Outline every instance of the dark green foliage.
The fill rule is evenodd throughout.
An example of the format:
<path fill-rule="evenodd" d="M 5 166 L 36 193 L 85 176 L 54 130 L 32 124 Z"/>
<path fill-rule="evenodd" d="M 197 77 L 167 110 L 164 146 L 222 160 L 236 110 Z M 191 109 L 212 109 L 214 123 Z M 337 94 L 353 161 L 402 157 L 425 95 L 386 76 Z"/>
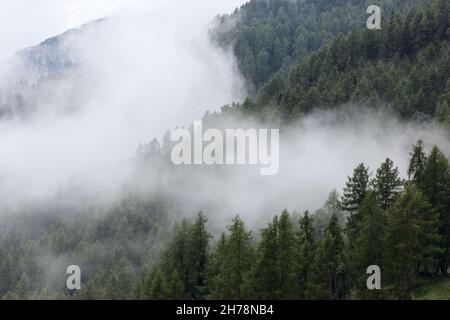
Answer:
<path fill-rule="evenodd" d="M 255 258 L 255 249 L 252 243 L 252 237 L 251 232 L 247 230 L 244 223 L 237 215 L 233 220 L 233 224 L 227 228 L 229 232 L 228 236 L 222 235 L 215 252 L 213 256 L 214 261 L 212 266 L 213 270 L 211 277 L 212 289 L 210 293 L 210 297 L 216 299 L 241 299 L 245 296 L 243 287 L 246 285 L 245 281 L 247 277 Z"/>
<path fill-rule="evenodd" d="M 216 39 L 224 46 L 231 45 L 234 53 L 238 60 L 240 70 L 250 85 L 258 89 L 269 81 L 278 73 L 285 74 L 293 62 L 307 54 L 321 48 L 340 33 L 346 33 L 355 28 L 364 27 L 367 17 L 366 10 L 367 6 L 365 2 L 350 0 L 313 1 L 309 0 L 273 0 L 269 1 L 257 0 L 252 0 L 230 15 L 221 16 L 218 20 L 218 25 L 215 31 Z M 385 18 L 389 18 L 396 9 L 405 12 L 414 5 L 423 4 L 428 4 L 432 1 L 381 0 L 376 3 L 382 7 Z M 445 36 L 446 19 L 441 14 L 440 19 L 440 35 Z M 371 46 L 367 46 L 369 51 Z"/>
<path fill-rule="evenodd" d="M 450 223 L 450 170 L 447 157 L 441 152 L 437 146 L 434 147 L 428 156 L 423 169 L 423 179 L 418 185 L 433 207 L 439 216 L 440 224 L 440 233 L 443 238 L 443 247 L 444 251 L 441 261 L 441 271 L 446 274 L 450 262 L 449 253 L 450 241 L 449 237 Z"/>
<path fill-rule="evenodd" d="M 314 274 L 313 279 L 315 285 L 314 292 L 314 298 L 319 299 L 345 299 L 348 293 L 346 274 L 345 258 L 344 253 L 344 242 L 341 229 L 339 225 L 337 216 L 334 214 L 331 218 L 328 226 L 325 232 L 318 249 L 314 265 Z"/>
<path fill-rule="evenodd" d="M 359 211 L 359 206 L 361 205 L 365 198 L 369 188 L 369 179 L 370 175 L 369 170 L 362 162 L 354 171 L 353 176 L 348 178 L 341 202 L 342 209 L 349 212 L 346 229 L 351 244 L 355 240 L 362 224 L 363 217 Z"/>
<path fill-rule="evenodd" d="M 313 266 L 317 245 L 315 239 L 315 231 L 313 225 L 314 219 L 307 210 L 299 221 L 300 229 L 298 233 L 298 267 L 299 277 L 298 277 L 300 293 L 299 297 L 306 299 L 313 298 L 313 283 L 312 276 L 314 272 Z"/>
<path fill-rule="evenodd" d="M 424 172 L 426 160 L 426 154 L 425 156 L 423 141 L 419 140 L 416 145 L 413 146 L 413 150 L 410 154 L 410 160 L 408 170 L 408 174 L 410 181 L 418 185 L 422 184 Z"/>
<path fill-rule="evenodd" d="M 175 299 L 180 299 L 184 298 L 193 299 L 203 299 L 207 293 L 206 284 L 207 270 L 206 270 L 209 257 L 209 241 L 211 236 L 206 229 L 207 218 L 200 212 L 193 224 L 183 219 L 182 225 L 175 225 L 174 235 L 172 239 L 169 243 L 161 264 L 161 269 L 166 280 L 168 288 L 171 292 L 171 297 Z M 153 277 L 153 281 L 158 278 Z M 156 297 L 149 296 L 151 299 Z"/>
<path fill-rule="evenodd" d="M 393 161 L 388 158 L 382 163 L 380 168 L 377 171 L 375 179 L 373 181 L 373 186 L 376 193 L 379 205 L 383 210 L 385 210 L 390 207 L 395 199 L 396 195 L 401 191 L 402 184 L 401 180 L 399 176 L 399 172 L 398 168 L 394 167 Z"/>
<path fill-rule="evenodd" d="M 272 62 L 275 50 L 271 49 L 277 41 L 277 32 L 268 32 L 263 30 L 286 30 L 276 28 L 278 21 L 273 17 L 286 13 L 301 17 L 303 13 L 296 13 L 300 8 L 314 6 L 309 1 L 254 1 L 252 6 L 244 7 L 242 17 L 235 27 L 225 33 L 225 42 L 232 42 L 244 75 L 259 88 L 252 110 L 254 115 L 264 120 L 270 119 L 276 114 L 284 123 L 289 124 L 318 108 L 329 109 L 345 104 L 363 104 L 374 107 L 387 106 L 402 118 L 419 120 L 436 119 L 445 123 L 449 120 L 450 90 L 448 79 L 450 72 L 450 24 L 441 12 L 450 12 L 447 0 L 422 1 L 426 7 L 411 1 L 393 1 L 383 7 L 385 21 L 380 31 L 367 30 L 362 25 L 366 18 L 365 4 L 345 1 L 335 8 L 332 0 L 329 6 L 312 9 L 312 18 L 298 21 L 299 27 L 290 27 L 287 38 L 302 37 L 309 27 L 316 28 L 315 24 L 325 23 L 322 19 L 317 20 L 323 10 L 330 15 L 346 10 L 340 17 L 345 21 L 349 11 L 354 13 L 358 24 L 350 14 L 349 21 L 343 23 L 342 33 L 336 32 L 333 40 L 327 41 L 328 36 L 314 30 L 311 34 L 319 40 L 312 51 L 303 45 L 305 52 L 298 53 L 292 40 L 285 66 L 281 67 Z M 259 8 L 257 13 L 248 20 L 248 11 Z M 269 52 L 269 68 L 256 64 L 267 60 Z M 385 12 L 391 12 L 396 8 L 401 9 L 391 17 Z M 294 8 L 279 10 L 275 9 L 284 6 Z M 289 75 L 276 74 L 277 70 Z M 266 9 L 270 14 L 262 16 Z M 334 17 L 329 20 L 333 22 L 338 18 Z M 261 73 L 268 73 L 261 78 Z"/>
<path fill-rule="evenodd" d="M 438 231 L 438 219 L 437 215 L 430 204 L 416 186 L 412 185 L 406 188 L 405 193 L 400 196 L 388 213 L 387 238 L 387 255 L 385 266 L 392 282 L 397 286 L 399 297 L 409 297 L 414 287 L 414 281 L 418 275 L 418 272 L 427 272 L 431 274 L 435 273 L 438 261 L 440 250 L 440 239 Z"/>
<path fill-rule="evenodd" d="M 262 230 L 262 238 L 258 250 L 258 256 L 252 277 L 253 285 L 253 292 L 257 293 L 258 298 L 265 299 L 294 299 L 297 288 L 297 273 L 298 267 L 296 263 L 296 239 L 291 215 L 285 210 L 280 217 L 276 216 L 266 229 Z"/>
<path fill-rule="evenodd" d="M 377 297 L 376 292 L 371 292 L 367 290 L 365 280 L 367 279 L 366 268 L 372 265 L 376 265 L 383 269 L 384 261 L 384 252 L 386 245 L 385 235 L 386 223 L 386 217 L 382 209 L 379 204 L 379 200 L 376 193 L 372 191 L 370 191 L 358 209 L 363 219 L 362 225 L 355 241 L 355 245 L 351 247 L 349 254 L 350 258 L 349 264 L 352 274 L 352 278 L 357 291 L 358 297 L 365 298 Z"/>

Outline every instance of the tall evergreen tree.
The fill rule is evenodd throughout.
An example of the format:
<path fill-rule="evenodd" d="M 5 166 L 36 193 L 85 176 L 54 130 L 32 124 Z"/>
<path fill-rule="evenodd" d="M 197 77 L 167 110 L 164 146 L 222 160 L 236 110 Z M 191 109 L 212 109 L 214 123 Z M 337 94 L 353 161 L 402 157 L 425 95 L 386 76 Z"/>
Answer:
<path fill-rule="evenodd" d="M 427 200 L 416 186 L 411 185 L 406 188 L 405 193 L 400 196 L 389 211 L 387 229 L 387 257 L 385 261 L 385 266 L 388 271 L 391 282 L 396 284 L 397 290 L 397 296 L 401 298 L 410 298 L 411 293 L 414 288 L 414 281 L 417 276 L 419 271 L 426 271 L 433 272 L 433 268 L 435 268 L 440 250 L 439 245 L 438 222 L 437 217 L 431 206 Z"/>
<path fill-rule="evenodd" d="M 392 204 L 394 200 L 396 195 L 401 191 L 402 182 L 399 176 L 399 171 L 397 167 L 394 168 L 393 162 L 388 157 L 381 165 L 381 166 L 377 171 L 376 176 L 373 182 L 374 189 L 376 193 L 380 207 L 384 210 L 388 209 Z"/>
<path fill-rule="evenodd" d="M 227 258 L 227 238 L 225 232 L 223 232 L 217 244 L 215 249 L 211 254 L 207 270 L 207 282 L 209 291 L 208 298 L 213 299 L 220 299 L 223 297 L 224 279 L 222 272 L 223 265 Z"/>
<path fill-rule="evenodd" d="M 188 243 L 188 259 L 191 270 L 187 289 L 188 289 L 193 299 L 201 299 L 205 297 L 206 274 L 206 266 L 208 258 L 209 241 L 212 236 L 206 229 L 207 218 L 200 212 L 191 228 Z"/>
<path fill-rule="evenodd" d="M 255 297 L 265 299 L 294 299 L 298 289 L 296 276 L 297 274 L 295 234 L 291 216 L 285 209 L 279 218 L 277 215 L 270 224 L 262 232 L 262 238 L 258 250 L 258 257 L 253 275 Z"/>
<path fill-rule="evenodd" d="M 427 159 L 424 168 L 422 183 L 420 184 L 420 188 L 438 214 L 440 222 L 440 233 L 443 238 L 443 255 L 441 259 L 441 273 L 447 273 L 450 260 L 449 252 L 450 242 L 450 170 L 447 157 L 441 152 L 437 146 L 434 146 Z"/>
<path fill-rule="evenodd" d="M 359 209 L 363 217 L 363 224 L 359 233 L 353 250 L 350 254 L 351 275 L 354 280 L 359 297 L 364 298 L 373 298 L 378 297 L 378 293 L 371 291 L 369 292 L 366 287 L 366 280 L 367 276 L 366 271 L 369 266 L 376 265 L 383 269 L 383 263 L 385 243 L 385 237 L 386 219 L 383 211 L 380 207 L 376 192 L 369 192 Z"/>
<path fill-rule="evenodd" d="M 353 176 L 348 178 L 341 202 L 342 209 L 349 212 L 346 229 L 350 243 L 354 242 L 361 226 L 363 218 L 358 210 L 359 207 L 364 200 L 369 189 L 369 168 L 362 163 L 354 170 Z"/>
<path fill-rule="evenodd" d="M 311 287 L 311 280 L 313 271 L 313 267 L 316 249 L 315 232 L 313 225 L 314 219 L 307 210 L 300 219 L 299 224 L 300 226 L 298 234 L 298 261 L 299 285 L 300 297 L 304 299 L 312 298 Z"/>
<path fill-rule="evenodd" d="M 298 291 L 296 277 L 298 268 L 295 257 L 296 255 L 296 240 L 292 217 L 288 211 L 284 210 L 281 215 L 279 221 L 279 227 L 277 240 L 278 250 L 279 281 L 278 296 L 279 299 L 293 299 Z"/>
<path fill-rule="evenodd" d="M 339 223 L 342 228 L 345 224 L 345 213 L 342 211 L 341 206 L 339 200 L 339 195 L 338 191 L 335 189 L 329 193 L 326 203 L 325 201 L 324 209 L 326 209 L 329 219 L 335 213 L 338 218 Z"/>
<path fill-rule="evenodd" d="M 272 221 L 267 227 L 262 230 L 261 235 L 261 239 L 258 248 L 257 255 L 257 259 L 252 273 L 251 288 L 252 293 L 256 299 L 276 299 L 278 296 L 278 276 L 279 272 L 278 265 L 278 248 L 277 239 L 279 224 L 279 217 L 275 216 Z"/>
<path fill-rule="evenodd" d="M 218 249 L 219 250 L 217 263 L 219 263 L 218 269 L 219 273 L 216 277 L 217 286 L 216 291 L 212 296 L 221 299 L 236 299 L 238 300 L 243 298 L 243 286 L 249 271 L 251 268 L 255 258 L 255 251 L 252 242 L 252 234 L 247 229 L 243 220 L 237 215 L 233 220 L 233 224 L 228 227 L 229 235 L 220 242 Z"/>
<path fill-rule="evenodd" d="M 345 275 L 345 271 L 344 242 L 341 229 L 339 226 L 337 215 L 333 215 L 326 230 L 317 252 L 314 267 L 315 272 L 313 277 L 314 281 L 314 297 L 320 299 L 345 299 L 348 293 L 347 282 Z"/>
<path fill-rule="evenodd" d="M 424 149 L 424 145 L 422 140 L 418 140 L 418 142 L 413 147 L 413 149 L 410 154 L 410 160 L 408 170 L 408 176 L 410 181 L 419 185 L 422 183 L 425 166 L 426 161 L 426 157 Z"/>

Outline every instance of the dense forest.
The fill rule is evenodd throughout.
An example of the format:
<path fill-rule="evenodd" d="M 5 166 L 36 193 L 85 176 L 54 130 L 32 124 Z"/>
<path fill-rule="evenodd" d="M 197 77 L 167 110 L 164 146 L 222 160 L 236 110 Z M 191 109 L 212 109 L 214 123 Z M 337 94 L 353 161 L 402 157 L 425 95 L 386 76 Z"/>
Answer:
<path fill-rule="evenodd" d="M 313 110 L 335 108 L 341 105 L 351 103 L 364 104 L 375 107 L 388 106 L 401 118 L 421 120 L 435 119 L 448 125 L 450 113 L 450 85 L 448 76 L 450 72 L 450 52 L 449 5 L 447 1 L 433 1 L 432 6 L 418 5 L 410 7 L 404 15 L 397 10 L 391 19 L 383 22 L 382 30 L 375 31 L 360 27 L 354 28 L 346 34 L 340 33 L 317 51 L 309 54 L 303 52 L 297 62 L 291 63 L 286 76 L 271 70 L 264 80 L 269 80 L 258 92 L 256 97 L 247 99 L 240 107 L 242 112 L 264 120 L 282 119 L 284 123 L 292 123 Z M 242 74 L 247 74 L 245 65 L 248 59 L 244 53 L 236 51 Z M 269 61 L 265 63 L 255 63 L 260 66 L 270 66 L 273 70 L 277 69 L 277 64 Z M 247 33 L 245 28 L 236 35 L 235 46 L 239 46 L 241 34 Z M 262 44 L 254 44 L 253 50 L 257 50 L 257 45 L 263 46 L 262 50 L 270 50 Z M 297 2 L 281 1 L 287 6 Z M 248 80 L 255 82 L 252 75 L 246 75 Z M 273 39 L 267 42 L 271 45 L 275 43 Z M 278 30 L 279 26 L 272 26 L 273 30 Z M 273 34 L 268 31 L 259 31 L 268 34 Z M 270 26 L 265 27 L 272 31 Z M 261 1 L 255 3 L 267 3 Z"/>
<path fill-rule="evenodd" d="M 302 57 L 319 49 L 332 40 L 338 35 L 347 33 L 354 29 L 361 29 L 365 27 L 367 17 L 366 8 L 373 3 L 369 1 L 351 0 L 336 0 L 326 1 L 306 0 L 284 1 L 266 1 L 252 0 L 247 3 L 230 15 L 225 15 L 217 17 L 217 28 L 213 34 L 216 41 L 225 46 L 232 46 L 233 52 L 237 58 L 240 70 L 246 79 L 250 88 L 259 89 L 273 77 L 277 74 L 286 75 L 293 63 L 294 64 Z M 389 20 L 395 12 L 403 15 L 412 13 L 420 5 L 428 6 L 434 1 L 426 0 L 383 0 L 376 3 L 382 10 L 384 19 Z"/>
<path fill-rule="evenodd" d="M 409 166 L 404 180 L 396 165 L 389 157 L 373 172 L 363 162 L 349 175 L 345 189 L 332 191 L 322 209 L 300 213 L 285 210 L 277 215 L 260 230 L 250 229 L 240 214 L 226 224 L 213 212 L 204 211 L 195 217 L 188 216 L 192 210 L 189 191 L 181 200 L 170 195 L 170 188 L 193 188 L 197 172 L 194 168 L 188 175 L 177 175 L 182 169 L 168 165 L 170 145 L 167 133 L 161 144 L 155 139 L 137 149 L 134 176 L 112 203 L 78 192 L 76 184 L 61 187 L 53 198 L 0 208 L 0 298 L 7 299 L 410 299 L 421 293 L 423 286 L 447 277 L 450 261 L 450 169 L 448 156 L 436 145 L 427 152 L 421 139 L 411 149 Z M 283 130 L 316 110 L 334 110 L 345 104 L 387 109 L 402 120 L 450 125 L 450 3 L 446 0 L 383 0 L 378 3 L 383 9 L 382 30 L 369 30 L 365 28 L 367 2 L 356 0 L 252 0 L 230 15 L 219 16 L 211 33 L 220 46 L 231 47 L 250 92 L 244 102 L 224 106 L 220 112 L 206 114 L 203 121 L 223 125 L 230 115 L 236 118 L 281 124 Z M 82 290 L 69 291 L 66 287 L 65 268 L 72 264 L 80 265 L 82 272 Z M 377 264 L 382 270 L 382 290 L 368 290 L 366 268 Z"/>
<path fill-rule="evenodd" d="M 450 169 L 447 157 L 435 146 L 429 154 L 425 156 L 423 141 L 418 141 L 411 151 L 407 182 L 399 178 L 399 171 L 388 157 L 371 177 L 370 169 L 363 164 L 359 165 L 349 177 L 341 198 L 333 190 L 322 210 L 312 214 L 307 211 L 299 218 L 285 210 L 256 235 L 247 229 L 243 220 L 238 215 L 211 247 L 212 234 L 207 231 L 207 218 L 200 212 L 194 221 L 184 220 L 175 226 L 172 236 L 163 253 L 160 263 L 140 279 L 137 286 L 137 297 L 155 299 L 346 299 L 409 299 L 423 278 L 436 279 L 437 275 L 447 275 L 450 258 Z M 369 291 L 366 286 L 366 268 L 371 265 L 378 265 L 382 268 L 383 290 Z"/>
<path fill-rule="evenodd" d="M 363 163 L 359 165 L 349 177 L 341 197 L 336 190 L 332 191 L 323 207 L 312 213 L 290 213 L 286 210 L 276 216 L 259 232 L 250 231 L 238 215 L 228 226 L 214 236 L 208 229 L 208 215 L 200 213 L 195 219 L 185 218 L 172 225 L 166 202 L 161 200 L 149 202 L 135 197 L 124 198 L 108 211 L 92 213 L 103 209 L 86 206 L 85 212 L 71 212 L 68 202 L 54 203 L 54 211 L 23 213 L 2 224 L 0 273 L 1 293 L 4 299 L 31 298 L 124 299 L 410 299 L 427 281 L 435 281 L 447 274 L 450 261 L 450 169 L 448 159 L 435 145 L 428 155 L 421 140 L 411 149 L 407 180 L 402 180 L 398 169 L 388 157 L 373 174 Z M 58 267 L 62 269 L 71 261 L 82 262 L 84 277 L 82 291 L 70 292 L 64 286 L 64 273 L 57 274 Z M 382 270 L 382 290 L 369 291 L 366 286 L 366 267 L 377 264 Z M 57 214 L 64 209 L 65 215 Z"/>

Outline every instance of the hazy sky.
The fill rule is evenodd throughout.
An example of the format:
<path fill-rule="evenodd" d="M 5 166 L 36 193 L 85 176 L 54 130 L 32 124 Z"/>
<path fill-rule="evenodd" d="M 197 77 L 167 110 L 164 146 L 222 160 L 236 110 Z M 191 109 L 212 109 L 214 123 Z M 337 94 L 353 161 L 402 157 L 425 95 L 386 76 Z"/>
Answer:
<path fill-rule="evenodd" d="M 227 13 L 233 11 L 235 7 L 245 2 L 244 0 L 193 0 L 189 1 L 181 0 L 38 0 L 16 0 L 12 1 L 2 1 L 2 6 L 0 12 L 0 37 L 1 41 L 0 52 L 0 60 L 7 58 L 22 48 L 34 45 L 48 38 L 61 33 L 68 29 L 95 19 L 112 15 L 139 14 L 145 11 L 158 10 L 157 8 L 163 6 L 173 11 L 181 10 L 187 14 L 194 14 L 195 19 L 201 19 L 206 21 L 219 13 Z"/>

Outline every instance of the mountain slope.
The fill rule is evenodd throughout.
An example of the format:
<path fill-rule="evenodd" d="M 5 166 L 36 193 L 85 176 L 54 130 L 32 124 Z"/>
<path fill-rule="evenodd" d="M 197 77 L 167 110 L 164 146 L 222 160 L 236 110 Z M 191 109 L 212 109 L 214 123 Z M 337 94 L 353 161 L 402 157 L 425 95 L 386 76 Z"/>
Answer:
<path fill-rule="evenodd" d="M 331 109 L 347 103 L 365 104 L 376 107 L 389 106 L 399 117 L 423 120 L 435 118 L 441 122 L 450 123 L 450 39 L 449 4 L 444 0 L 436 0 L 431 7 L 417 6 L 406 15 L 395 14 L 391 20 L 384 22 L 382 30 L 368 30 L 360 27 L 345 35 L 341 34 L 317 51 L 303 57 L 291 67 L 287 79 L 281 75 L 277 75 L 261 89 L 255 99 L 247 99 L 241 107 L 243 112 L 264 119 L 280 118 L 286 123 L 293 122 L 316 109 Z"/>
<path fill-rule="evenodd" d="M 225 15 L 218 18 L 218 26 L 215 31 L 217 41 L 224 46 L 231 46 L 238 60 L 239 68 L 251 88 L 259 89 L 278 72 L 285 74 L 292 63 L 303 56 L 320 48 L 340 33 L 346 33 L 355 28 L 364 28 L 368 16 L 366 12 L 367 7 L 373 3 L 369 1 L 351 0 L 252 0 L 230 15 Z M 384 0 L 376 2 L 382 9 L 383 19 L 389 19 L 395 11 L 405 14 L 410 8 L 422 5 L 429 5 L 432 0 Z"/>

